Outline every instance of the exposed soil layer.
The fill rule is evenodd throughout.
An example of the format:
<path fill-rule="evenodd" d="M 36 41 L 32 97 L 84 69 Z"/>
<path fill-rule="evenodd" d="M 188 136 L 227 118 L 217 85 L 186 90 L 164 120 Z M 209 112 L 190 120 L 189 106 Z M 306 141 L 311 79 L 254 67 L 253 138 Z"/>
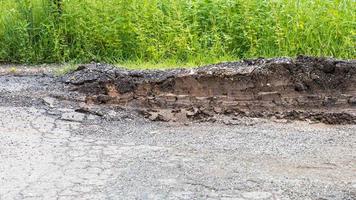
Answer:
<path fill-rule="evenodd" d="M 140 110 L 146 116 L 153 120 L 170 121 L 178 121 L 191 119 L 196 120 L 214 120 L 218 115 L 260 117 L 271 117 L 289 119 L 320 121 L 329 124 L 356 124 L 356 60 L 347 61 L 321 58 L 314 58 L 301 56 L 295 59 L 286 58 L 249 60 L 240 62 L 223 63 L 192 69 L 184 69 L 153 71 L 128 70 L 107 65 L 97 64 L 82 65 L 75 71 L 62 77 L 62 81 L 69 85 L 71 89 L 86 95 L 86 104 L 113 104 Z"/>

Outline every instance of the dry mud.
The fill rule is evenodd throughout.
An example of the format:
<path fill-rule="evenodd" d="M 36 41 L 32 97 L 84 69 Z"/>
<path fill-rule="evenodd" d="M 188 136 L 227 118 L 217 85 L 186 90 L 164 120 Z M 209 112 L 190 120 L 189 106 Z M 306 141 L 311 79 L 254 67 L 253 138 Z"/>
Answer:
<path fill-rule="evenodd" d="M 184 121 L 188 120 L 213 121 L 220 116 L 228 116 L 233 119 L 243 116 L 251 117 L 317 121 L 329 124 L 356 124 L 356 60 L 347 61 L 322 58 L 316 58 L 300 56 L 295 59 L 284 58 L 248 60 L 240 62 L 223 63 L 192 69 L 185 69 L 146 71 L 128 70 L 107 65 L 97 64 L 82 65 L 75 71 L 62 77 L 62 81 L 67 84 L 72 91 L 76 91 L 86 96 L 85 101 L 88 105 L 93 104 L 105 104 L 116 105 L 137 110 L 152 120 L 163 121 Z"/>

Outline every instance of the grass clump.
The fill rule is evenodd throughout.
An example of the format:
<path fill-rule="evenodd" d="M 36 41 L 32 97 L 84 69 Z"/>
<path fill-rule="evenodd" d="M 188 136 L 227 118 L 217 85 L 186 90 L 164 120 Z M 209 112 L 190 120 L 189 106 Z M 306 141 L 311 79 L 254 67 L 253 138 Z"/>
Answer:
<path fill-rule="evenodd" d="M 54 74 L 58 76 L 60 76 L 66 74 L 67 74 L 74 71 L 78 69 L 79 66 L 77 64 L 69 63 L 68 65 L 68 63 L 64 65 L 55 69 Z"/>
<path fill-rule="evenodd" d="M 60 11 L 55 0 L 1 0 L 0 8 L 0 62 L 40 63 L 65 62 L 94 62 L 125 63 L 132 67 L 146 63 L 146 67 L 150 68 L 158 63 L 163 63 L 169 65 L 193 65 L 244 58 L 257 57 L 293 56 L 300 54 L 319 56 L 331 56 L 341 58 L 355 58 L 356 26 L 355 20 L 356 4 L 355 0 L 335 0 L 331 1 L 319 0 L 212 0 L 115 0 L 62 0 Z"/>

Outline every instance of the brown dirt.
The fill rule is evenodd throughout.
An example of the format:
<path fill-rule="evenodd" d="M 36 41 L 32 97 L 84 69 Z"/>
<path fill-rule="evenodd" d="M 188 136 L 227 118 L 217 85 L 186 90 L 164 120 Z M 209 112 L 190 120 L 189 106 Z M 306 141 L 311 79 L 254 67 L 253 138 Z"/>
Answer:
<path fill-rule="evenodd" d="M 144 115 L 152 120 L 169 121 L 183 121 L 188 119 L 201 120 L 213 120 L 218 116 L 274 117 L 280 119 L 290 119 L 319 121 L 329 124 L 356 124 L 356 60 L 346 61 L 322 58 L 317 58 L 301 56 L 295 59 L 286 58 L 249 60 L 240 62 L 223 63 L 199 68 L 157 71 L 148 71 L 128 70 L 107 65 L 96 64 L 82 65 L 75 71 L 62 77 L 62 81 L 68 84 L 70 88 L 86 95 L 86 104 L 113 104 L 141 110 Z"/>

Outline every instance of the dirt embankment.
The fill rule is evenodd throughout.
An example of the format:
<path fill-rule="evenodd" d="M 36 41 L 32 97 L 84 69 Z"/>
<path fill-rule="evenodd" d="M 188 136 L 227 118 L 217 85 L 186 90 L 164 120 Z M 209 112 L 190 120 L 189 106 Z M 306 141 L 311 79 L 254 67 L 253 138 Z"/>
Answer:
<path fill-rule="evenodd" d="M 261 59 L 238 62 L 224 63 L 192 69 L 186 69 L 155 71 L 149 71 L 127 70 L 106 65 L 94 64 L 80 66 L 76 72 L 65 75 L 62 79 L 70 88 L 86 95 L 86 103 L 105 104 L 113 104 L 141 110 L 148 117 L 153 120 L 176 121 L 189 119 L 200 120 L 212 120 L 218 116 L 276 117 L 276 118 L 320 121 L 329 124 L 356 124 L 356 60 L 346 61 L 321 58 L 301 57 L 294 59 L 281 58 L 277 59 Z"/>

